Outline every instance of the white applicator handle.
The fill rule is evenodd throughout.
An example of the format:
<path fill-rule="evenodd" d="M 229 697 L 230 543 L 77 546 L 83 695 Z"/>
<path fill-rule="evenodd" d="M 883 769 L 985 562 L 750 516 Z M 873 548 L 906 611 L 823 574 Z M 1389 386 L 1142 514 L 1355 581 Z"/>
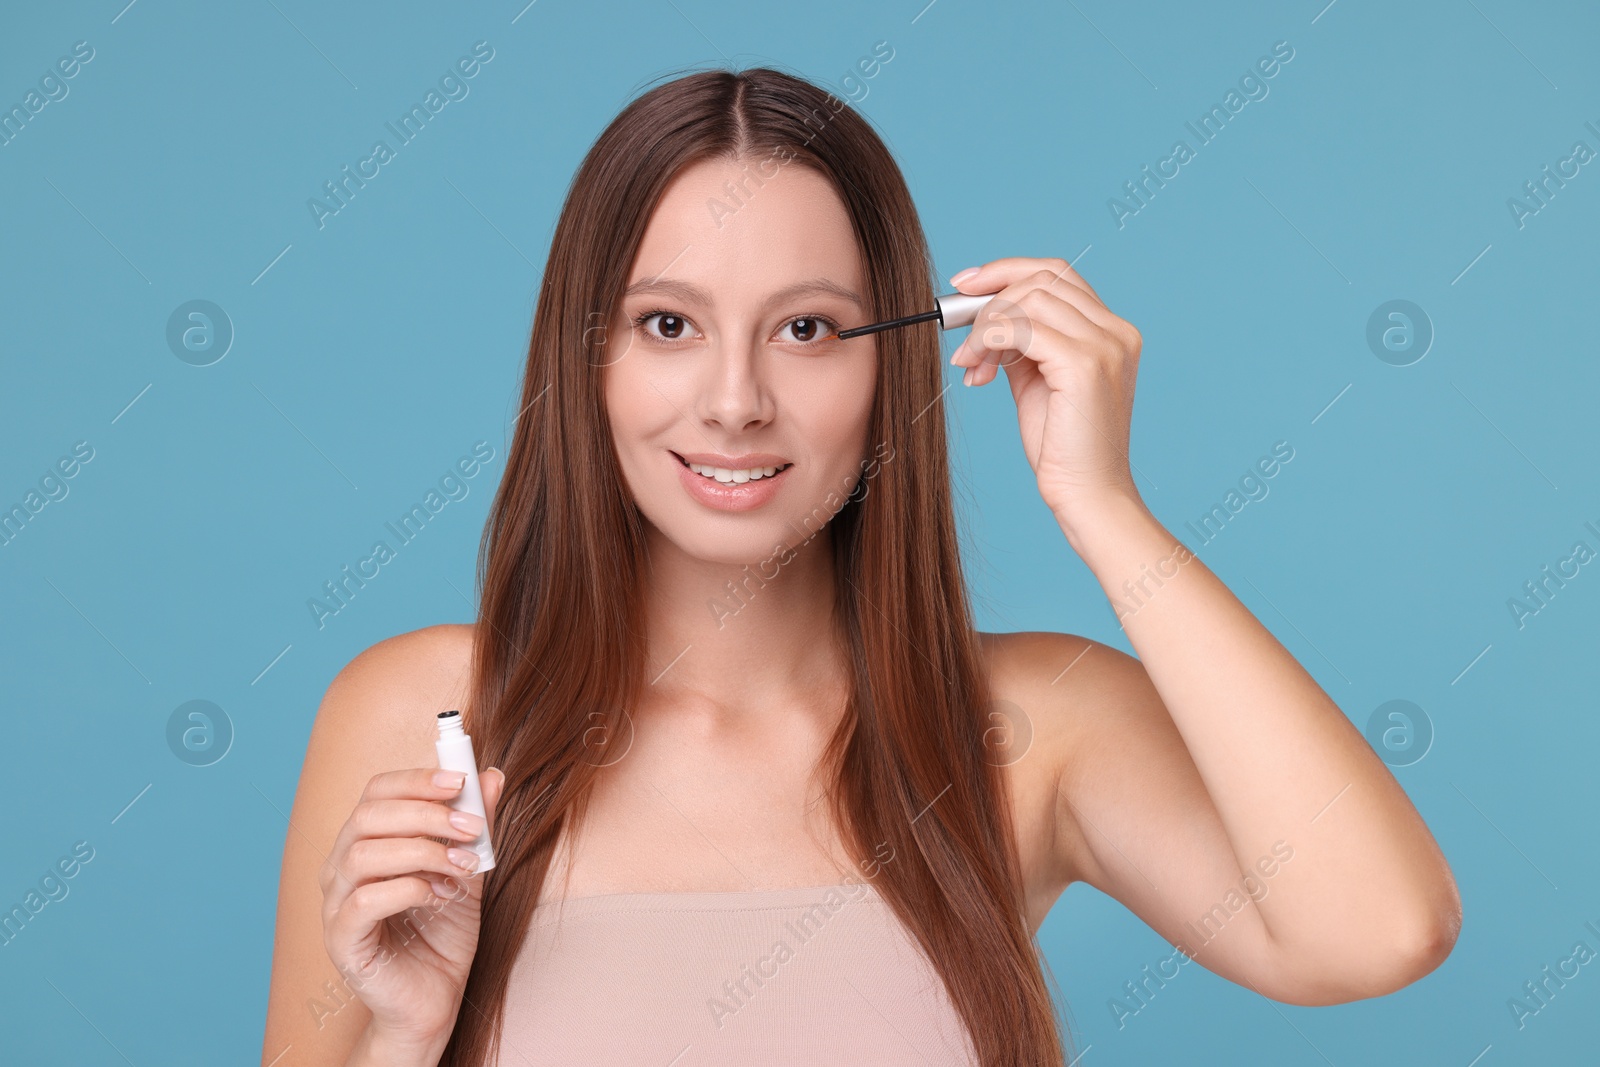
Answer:
<path fill-rule="evenodd" d="M 475 873 L 484 873 L 494 868 L 495 860 L 489 836 L 487 817 L 476 766 L 471 739 L 464 731 L 459 711 L 449 710 L 438 714 L 438 733 L 436 748 L 441 769 L 465 773 L 465 781 L 461 790 L 447 803 L 452 809 L 470 812 L 485 820 L 483 831 L 471 842 L 461 846 L 474 852 L 479 860 Z"/>
<path fill-rule="evenodd" d="M 935 297 L 935 303 L 940 315 L 941 328 L 946 330 L 973 324 L 981 308 L 997 294 L 966 294 L 955 292 Z"/>

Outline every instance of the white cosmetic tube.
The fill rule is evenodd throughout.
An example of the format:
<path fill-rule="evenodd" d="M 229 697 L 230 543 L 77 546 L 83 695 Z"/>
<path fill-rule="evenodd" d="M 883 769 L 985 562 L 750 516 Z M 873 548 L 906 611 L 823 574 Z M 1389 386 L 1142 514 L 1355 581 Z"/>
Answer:
<path fill-rule="evenodd" d="M 457 845 L 475 852 L 480 861 L 474 873 L 488 872 L 496 865 L 489 834 L 486 813 L 470 737 L 465 733 L 459 711 L 449 710 L 438 714 L 438 736 L 435 740 L 440 769 L 462 772 L 466 777 L 462 789 L 447 803 L 452 809 L 470 812 L 485 820 L 484 829 L 472 842 Z"/>

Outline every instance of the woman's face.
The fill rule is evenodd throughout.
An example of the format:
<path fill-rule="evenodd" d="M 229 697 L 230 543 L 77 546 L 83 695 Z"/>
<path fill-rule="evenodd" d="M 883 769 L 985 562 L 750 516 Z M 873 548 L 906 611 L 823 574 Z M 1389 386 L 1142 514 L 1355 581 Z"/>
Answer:
<path fill-rule="evenodd" d="M 833 331 L 868 322 L 859 254 L 844 207 L 826 179 L 807 167 L 768 158 L 764 167 L 715 159 L 688 167 L 672 182 L 647 226 L 618 316 L 607 333 L 604 393 L 624 478 L 644 517 L 670 541 L 694 558 L 730 563 L 756 563 L 803 542 L 830 519 L 861 476 L 869 448 L 866 437 L 876 380 L 876 342 L 872 334 L 840 342 Z"/>

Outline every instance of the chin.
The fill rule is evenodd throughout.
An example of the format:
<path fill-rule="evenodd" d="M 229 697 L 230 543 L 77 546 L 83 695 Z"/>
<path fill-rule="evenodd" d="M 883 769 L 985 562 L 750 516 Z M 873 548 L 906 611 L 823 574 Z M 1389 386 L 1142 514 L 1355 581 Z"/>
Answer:
<path fill-rule="evenodd" d="M 686 555 L 704 562 L 735 567 L 749 566 L 754 568 L 765 563 L 761 570 L 769 577 L 790 551 L 787 542 L 794 534 L 785 524 L 768 522 L 752 523 L 746 521 L 735 524 L 675 515 L 675 521 L 665 526 L 654 524 L 661 536 Z M 736 524 L 740 529 L 729 529 Z"/>

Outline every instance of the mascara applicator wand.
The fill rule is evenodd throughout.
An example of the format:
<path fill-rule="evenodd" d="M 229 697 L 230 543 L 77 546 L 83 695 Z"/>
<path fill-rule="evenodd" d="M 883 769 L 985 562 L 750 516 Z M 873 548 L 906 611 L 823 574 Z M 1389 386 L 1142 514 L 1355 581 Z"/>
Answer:
<path fill-rule="evenodd" d="M 966 294 L 955 292 L 935 297 L 935 310 L 863 326 L 839 330 L 836 335 L 841 340 L 930 320 L 938 320 L 941 329 L 946 330 L 973 324 L 981 308 L 996 294 Z"/>

